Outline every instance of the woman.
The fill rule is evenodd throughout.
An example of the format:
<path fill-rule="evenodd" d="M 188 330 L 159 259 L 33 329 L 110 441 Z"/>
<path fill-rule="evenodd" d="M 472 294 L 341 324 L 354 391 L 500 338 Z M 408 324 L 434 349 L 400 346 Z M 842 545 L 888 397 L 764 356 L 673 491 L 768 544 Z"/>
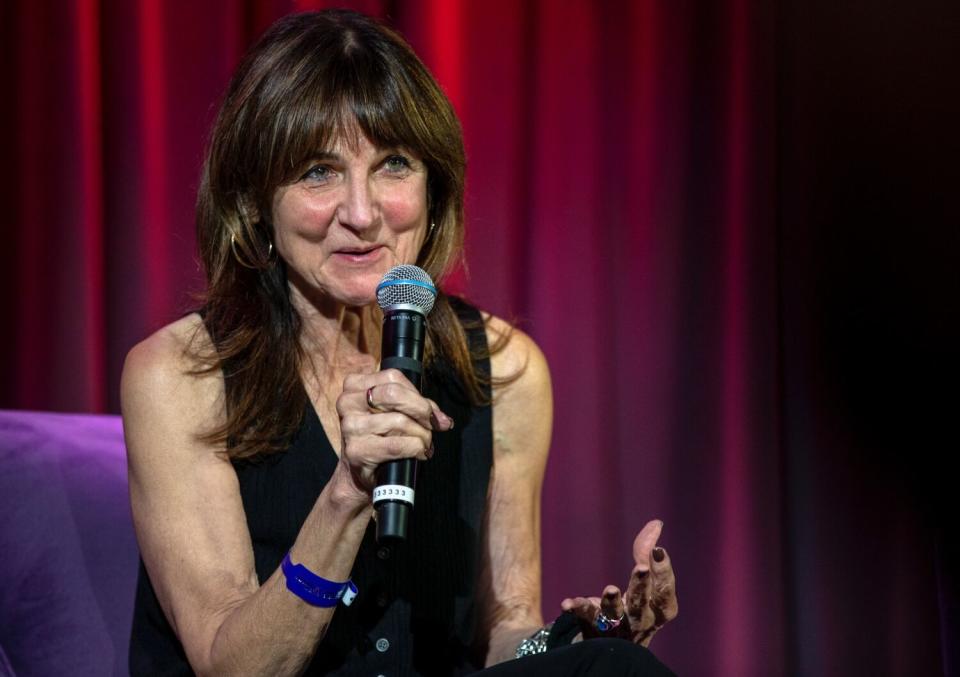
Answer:
<path fill-rule="evenodd" d="M 275 24 L 245 58 L 231 83 L 213 132 L 198 201 L 198 242 L 209 283 L 204 309 L 166 327 L 131 350 L 123 371 L 122 396 L 133 514 L 143 560 L 131 646 L 132 673 L 354 674 L 463 674 L 545 648 L 547 632 L 540 632 L 539 499 L 551 428 L 550 381 L 543 355 L 526 335 L 441 292 L 430 318 L 424 396 L 395 370 L 378 371 L 380 319 L 373 292 L 385 272 L 398 263 L 415 263 L 440 280 L 462 245 L 464 153 L 458 120 L 434 80 L 399 36 L 360 14 L 335 11 L 290 16 Z M 676 612 L 672 570 L 662 548 L 652 553 L 661 524 L 648 524 L 635 545 L 638 564 L 626 597 L 626 620 L 619 590 L 610 585 L 601 599 L 570 598 L 549 643 L 568 644 L 582 636 L 621 636 L 642 644 Z M 422 464 L 408 543 L 394 551 L 378 549 L 371 535 L 371 494 L 376 466 L 396 458 L 418 458 Z M 500 671 L 570 653 L 561 663 L 603 666 L 611 652 L 627 662 L 659 664 L 643 649 L 619 640 L 598 641 L 504 664 Z M 349 608 L 317 598 L 303 576 L 335 590 L 334 603 L 351 576 L 360 594 Z"/>

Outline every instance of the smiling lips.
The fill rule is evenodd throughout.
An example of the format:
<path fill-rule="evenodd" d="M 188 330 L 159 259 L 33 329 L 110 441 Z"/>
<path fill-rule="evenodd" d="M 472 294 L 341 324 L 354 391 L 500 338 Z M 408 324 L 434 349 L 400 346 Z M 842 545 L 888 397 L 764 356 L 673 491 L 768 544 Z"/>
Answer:
<path fill-rule="evenodd" d="M 346 248 L 333 252 L 339 257 L 354 262 L 361 263 L 370 261 L 376 258 L 383 247 L 380 244 L 375 246 L 359 248 Z"/>

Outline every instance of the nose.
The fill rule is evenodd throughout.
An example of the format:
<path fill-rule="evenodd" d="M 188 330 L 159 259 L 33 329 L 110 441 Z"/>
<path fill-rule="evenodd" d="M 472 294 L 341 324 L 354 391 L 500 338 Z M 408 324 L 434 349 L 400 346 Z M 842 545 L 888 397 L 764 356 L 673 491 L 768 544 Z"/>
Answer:
<path fill-rule="evenodd" d="M 342 225 L 355 230 L 364 230 L 375 224 L 377 211 L 376 201 L 366 176 L 354 176 L 345 184 L 345 193 L 338 210 L 338 219 Z"/>

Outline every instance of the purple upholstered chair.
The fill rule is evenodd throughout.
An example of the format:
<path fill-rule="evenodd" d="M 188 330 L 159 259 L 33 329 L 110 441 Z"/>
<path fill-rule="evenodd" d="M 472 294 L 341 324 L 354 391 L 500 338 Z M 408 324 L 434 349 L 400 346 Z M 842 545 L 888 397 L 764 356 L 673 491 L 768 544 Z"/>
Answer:
<path fill-rule="evenodd" d="M 125 451 L 120 417 L 0 411 L 0 675 L 127 675 L 127 650 L 137 567 L 137 552 L 128 503 Z"/>

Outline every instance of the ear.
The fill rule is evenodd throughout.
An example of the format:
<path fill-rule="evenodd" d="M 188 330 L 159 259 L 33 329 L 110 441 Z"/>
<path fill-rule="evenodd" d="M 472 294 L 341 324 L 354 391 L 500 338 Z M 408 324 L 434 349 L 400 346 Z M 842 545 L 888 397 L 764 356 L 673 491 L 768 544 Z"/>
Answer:
<path fill-rule="evenodd" d="M 247 194 L 239 194 L 236 199 L 236 208 L 238 217 L 245 228 L 251 228 L 262 221 L 260 210 L 252 197 Z"/>

